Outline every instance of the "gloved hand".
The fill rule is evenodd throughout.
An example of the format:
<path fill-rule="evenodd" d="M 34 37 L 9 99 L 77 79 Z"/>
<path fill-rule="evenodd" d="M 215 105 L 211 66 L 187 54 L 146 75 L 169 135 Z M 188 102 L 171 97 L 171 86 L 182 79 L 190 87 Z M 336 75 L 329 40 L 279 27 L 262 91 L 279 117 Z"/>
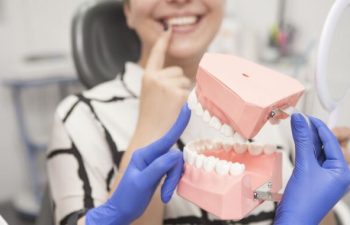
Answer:
<path fill-rule="evenodd" d="M 116 190 L 108 201 L 99 207 L 88 211 L 85 221 L 87 225 L 120 225 L 129 224 L 134 220 L 141 216 L 148 205 L 154 193 L 162 178 L 167 175 L 161 189 L 161 197 L 163 202 L 167 203 L 170 199 L 181 177 L 183 170 L 183 160 L 182 153 L 178 150 L 169 150 L 176 142 L 188 124 L 191 113 L 186 103 L 180 113 L 175 124 L 164 136 L 157 141 L 149 145 L 134 152 L 131 160 Z"/>
<path fill-rule="evenodd" d="M 292 130 L 295 143 L 296 153 L 296 161 L 294 170 L 285 191 L 281 202 L 278 206 L 274 225 L 317 225 L 348 190 L 350 183 L 350 172 L 347 165 L 338 142 L 336 138 L 323 122 L 315 118 L 310 118 L 311 123 L 309 128 L 309 126 L 304 118 L 301 114 L 294 114 L 292 117 Z"/>

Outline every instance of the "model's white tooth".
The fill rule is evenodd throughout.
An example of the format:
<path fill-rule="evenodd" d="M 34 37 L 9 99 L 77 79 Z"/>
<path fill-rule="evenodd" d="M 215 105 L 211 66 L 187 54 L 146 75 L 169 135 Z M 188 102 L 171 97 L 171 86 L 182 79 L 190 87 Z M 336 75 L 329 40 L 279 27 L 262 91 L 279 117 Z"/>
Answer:
<path fill-rule="evenodd" d="M 211 142 L 207 142 L 206 145 L 206 149 L 209 150 L 217 150 L 215 148 L 215 144 Z"/>
<path fill-rule="evenodd" d="M 224 124 L 221 128 L 220 132 L 221 131 L 224 135 L 229 137 L 234 135 L 234 132 L 232 128 L 226 124 Z"/>
<path fill-rule="evenodd" d="M 188 162 L 188 152 L 190 151 L 188 147 L 189 146 L 185 146 L 183 153 L 183 157 L 185 162 Z"/>
<path fill-rule="evenodd" d="M 213 116 L 210 121 L 209 124 L 210 126 L 218 130 L 220 130 L 220 129 L 222 125 L 220 121 L 217 117 Z"/>
<path fill-rule="evenodd" d="M 247 144 L 245 144 L 235 143 L 233 149 L 234 147 L 234 151 L 238 154 L 242 154 L 246 152 L 247 150 Z"/>
<path fill-rule="evenodd" d="M 188 162 L 190 165 L 194 165 L 195 162 L 198 155 L 199 154 L 193 151 L 189 151 L 188 154 Z"/>
<path fill-rule="evenodd" d="M 232 150 L 232 149 L 234 145 L 235 144 L 231 141 L 224 141 L 222 144 L 223 149 L 227 151 Z"/>
<path fill-rule="evenodd" d="M 197 169 L 198 167 L 198 169 L 202 167 L 204 159 L 205 159 L 205 156 L 201 154 L 199 154 L 196 158 L 195 165 Z"/>
<path fill-rule="evenodd" d="M 235 133 L 232 140 L 234 143 L 238 143 L 243 144 L 247 142 L 248 141 L 239 134 L 240 133 Z"/>
<path fill-rule="evenodd" d="M 197 102 L 197 97 L 195 91 L 195 89 L 193 89 L 193 90 L 190 94 L 188 98 L 188 105 L 191 110 L 194 110 L 196 108 L 198 101 Z"/>
<path fill-rule="evenodd" d="M 223 145 L 221 141 L 215 140 L 213 142 L 213 146 L 214 150 L 219 150 L 223 148 Z"/>
<path fill-rule="evenodd" d="M 236 163 L 231 163 L 230 166 L 230 175 L 235 176 L 241 175 L 245 170 L 245 166 L 244 164 Z"/>
<path fill-rule="evenodd" d="M 203 152 L 207 150 L 208 150 L 207 147 L 208 140 L 201 140 L 197 143 L 196 150 L 199 152 Z"/>
<path fill-rule="evenodd" d="M 228 174 L 230 169 L 230 165 L 229 162 L 228 162 L 224 160 L 219 160 L 219 161 L 216 165 L 215 169 L 217 173 L 221 176 L 227 175 Z"/>
<path fill-rule="evenodd" d="M 264 149 L 264 153 L 267 155 L 270 155 L 276 151 L 276 150 L 275 146 L 267 144 L 266 144 L 263 149 Z"/>
<path fill-rule="evenodd" d="M 249 143 L 248 146 L 248 150 L 251 155 L 256 156 L 260 155 L 263 151 L 263 146 L 256 144 Z"/>
<path fill-rule="evenodd" d="M 202 116 L 204 112 L 202 105 L 198 102 L 196 106 L 195 111 L 198 116 Z"/>
<path fill-rule="evenodd" d="M 205 151 L 206 150 L 206 146 L 204 145 L 199 145 L 196 147 L 196 151 L 200 153 Z"/>
<path fill-rule="evenodd" d="M 196 151 L 196 143 L 198 142 L 191 142 L 187 145 L 186 146 L 189 151 Z"/>
<path fill-rule="evenodd" d="M 203 120 L 208 123 L 209 121 L 210 123 L 211 118 L 210 113 L 206 110 L 205 109 L 203 116 Z"/>
<path fill-rule="evenodd" d="M 212 156 L 208 157 L 206 157 L 203 163 L 203 167 L 206 172 L 210 172 L 213 171 L 218 161 L 218 159 Z"/>

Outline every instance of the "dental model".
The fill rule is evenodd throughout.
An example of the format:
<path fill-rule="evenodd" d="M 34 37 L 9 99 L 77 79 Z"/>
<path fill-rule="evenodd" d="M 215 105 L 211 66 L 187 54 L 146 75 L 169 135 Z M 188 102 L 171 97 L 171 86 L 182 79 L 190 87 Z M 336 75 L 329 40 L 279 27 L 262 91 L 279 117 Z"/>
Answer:
<path fill-rule="evenodd" d="M 273 193 L 277 193 L 282 187 L 282 153 L 277 151 L 275 147 L 269 144 L 263 145 L 255 143 L 249 143 L 248 139 L 253 138 L 269 120 L 274 123 L 289 116 L 288 110 L 296 105 L 304 91 L 303 86 L 295 79 L 237 57 L 219 54 L 206 54 L 201 61 L 197 74 L 197 85 L 190 95 L 188 101 L 189 108 L 198 116 L 202 117 L 204 121 L 227 137 L 231 137 L 230 141 L 206 140 L 195 140 L 186 145 L 184 150 L 185 170 L 184 175 L 179 183 L 178 190 L 179 195 L 190 201 L 223 220 L 237 220 L 242 219 L 265 200 L 273 200 Z M 261 188 L 266 188 L 266 192 L 260 192 Z M 259 196 L 266 193 L 270 193 L 266 196 Z"/>

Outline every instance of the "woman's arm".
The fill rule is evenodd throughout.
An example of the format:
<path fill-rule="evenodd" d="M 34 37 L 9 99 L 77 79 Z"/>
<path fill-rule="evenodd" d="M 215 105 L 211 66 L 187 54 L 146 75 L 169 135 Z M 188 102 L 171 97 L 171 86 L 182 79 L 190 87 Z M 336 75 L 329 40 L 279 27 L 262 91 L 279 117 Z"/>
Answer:
<path fill-rule="evenodd" d="M 101 125 L 96 120 L 86 103 L 79 101 L 79 98 L 75 96 L 70 96 L 63 101 L 59 106 L 55 114 L 51 141 L 47 155 L 47 164 L 48 180 L 52 199 L 55 205 L 54 211 L 55 217 L 55 224 L 67 224 L 70 219 L 75 218 L 83 214 L 84 211 L 103 203 L 108 194 L 106 182 L 99 182 L 107 180 L 109 171 L 114 167 L 114 163 L 111 157 L 103 132 L 101 132 Z"/>
<path fill-rule="evenodd" d="M 151 52 L 148 60 L 143 78 L 140 100 L 139 115 L 137 126 L 128 148 L 123 157 L 120 168 L 120 172 L 115 180 L 113 191 L 117 187 L 134 151 L 139 148 L 160 138 L 171 126 L 174 122 L 182 106 L 186 100 L 191 88 L 191 81 L 184 76 L 182 68 L 176 67 L 172 67 L 164 68 L 166 54 L 171 37 L 171 28 L 162 34 L 154 46 Z M 151 224 L 158 225 L 162 224 L 164 211 L 164 207 L 159 196 L 159 187 L 148 208 L 145 213 L 135 224 Z"/>

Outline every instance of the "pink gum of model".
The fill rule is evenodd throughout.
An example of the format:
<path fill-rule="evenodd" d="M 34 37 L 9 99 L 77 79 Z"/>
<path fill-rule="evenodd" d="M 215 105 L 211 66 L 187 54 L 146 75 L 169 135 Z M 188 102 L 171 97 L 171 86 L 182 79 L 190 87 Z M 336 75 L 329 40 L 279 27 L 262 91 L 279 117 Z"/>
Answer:
<path fill-rule="evenodd" d="M 225 156 L 224 150 L 211 154 L 215 154 L 215 157 L 229 161 L 233 160 L 236 162 L 244 163 L 246 166 L 246 170 L 242 175 L 236 176 L 232 176 L 228 175 L 222 176 L 214 172 L 208 172 L 185 163 L 185 172 L 178 186 L 178 191 L 179 195 L 197 205 L 201 208 L 209 212 L 223 220 L 239 220 L 245 217 L 254 209 L 263 202 L 254 199 L 253 192 L 258 188 L 269 181 L 273 184 L 271 191 L 277 193 L 282 187 L 282 153 L 276 152 L 271 155 L 250 156 L 249 153 L 239 155 L 231 151 L 232 156 L 228 159 L 227 155 Z"/>
<path fill-rule="evenodd" d="M 229 55 L 217 54 L 205 54 L 200 63 L 196 78 L 197 80 L 196 92 L 198 100 L 202 105 L 206 109 L 214 116 L 220 119 L 222 123 L 228 124 L 237 132 L 246 139 L 253 138 L 261 129 L 267 121 L 271 112 L 276 109 L 285 109 L 289 107 L 294 107 L 300 98 L 304 91 L 303 85 L 296 80 L 288 76 L 279 73 L 259 65 L 237 57 Z"/>

